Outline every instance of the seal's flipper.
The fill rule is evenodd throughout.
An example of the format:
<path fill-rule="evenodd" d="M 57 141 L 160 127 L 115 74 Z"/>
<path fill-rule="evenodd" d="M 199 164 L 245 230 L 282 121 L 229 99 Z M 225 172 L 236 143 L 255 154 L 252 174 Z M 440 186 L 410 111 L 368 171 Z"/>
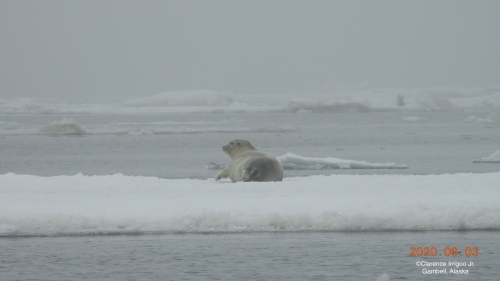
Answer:
<path fill-rule="evenodd" d="M 252 169 L 252 171 L 250 173 L 250 179 L 254 180 L 258 179 L 259 175 L 259 169 Z"/>

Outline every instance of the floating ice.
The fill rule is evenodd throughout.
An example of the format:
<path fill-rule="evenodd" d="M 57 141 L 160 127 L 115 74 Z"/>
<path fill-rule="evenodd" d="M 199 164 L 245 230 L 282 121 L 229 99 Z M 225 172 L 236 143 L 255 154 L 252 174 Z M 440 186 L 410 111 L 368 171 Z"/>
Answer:
<path fill-rule="evenodd" d="M 218 164 L 213 162 L 209 162 L 205 167 L 206 169 L 215 170 L 224 169 L 225 167 L 225 165 L 223 164 Z"/>
<path fill-rule="evenodd" d="M 433 94 L 419 93 L 421 94 L 416 95 L 416 101 L 421 105 L 426 108 L 430 110 L 436 111 L 441 110 L 451 110 L 458 109 L 458 107 L 456 106 L 446 98 Z"/>
<path fill-rule="evenodd" d="M 98 176 L 67 176 L 45 177 L 9 174 L 0 175 L 0 235 L 11 236 L 74 234 L 204 232 L 312 231 L 377 231 L 452 230 L 500 230 L 500 205 L 498 205 L 500 173 L 478 174 L 421 175 L 343 175 L 285 178 L 283 182 L 260 182 L 240 183 L 217 182 L 213 180 L 169 179 L 118 175 Z"/>
<path fill-rule="evenodd" d="M 56 121 L 46 126 L 39 131 L 39 134 L 56 135 L 82 135 L 86 133 L 84 129 L 83 129 L 71 118 L 65 118 L 65 117 L 60 121 Z"/>
<path fill-rule="evenodd" d="M 390 281 L 390 279 L 389 275 L 388 275 L 384 273 L 385 274 L 383 274 L 376 279 L 375 281 Z"/>
<path fill-rule="evenodd" d="M 154 134 L 154 131 L 152 130 L 137 128 L 133 128 L 126 133 L 129 135 L 149 135 Z"/>
<path fill-rule="evenodd" d="M 144 135 L 167 134 L 186 134 L 209 133 L 229 133 L 252 132 L 298 132 L 298 128 L 289 124 L 268 124 L 258 127 L 245 127 L 239 124 L 232 126 L 231 124 L 242 122 L 239 120 L 223 120 L 218 122 L 214 121 L 195 121 L 181 122 L 167 121 L 161 122 L 111 123 L 99 125 L 88 125 L 84 128 L 78 124 L 71 118 L 63 118 L 62 120 L 54 122 L 46 126 L 41 129 L 34 127 L 29 128 L 25 125 L 13 122 L 4 122 L 0 121 L 0 135 L 31 135 L 35 134 L 54 135 L 81 135 L 85 134 L 100 135 L 104 134 L 125 135 L 131 135 L 135 136 Z"/>
<path fill-rule="evenodd" d="M 491 116 L 489 117 L 483 118 L 477 117 L 474 115 L 470 115 L 472 116 L 468 116 L 464 121 L 464 122 L 469 123 L 489 124 L 491 124 L 498 123 L 494 120 L 493 120 Z"/>
<path fill-rule="evenodd" d="M 426 122 L 430 121 L 428 119 L 416 116 L 406 116 L 408 117 L 404 117 L 403 116 L 402 121 L 409 122 L 414 122 L 412 123 L 421 122 Z"/>
<path fill-rule="evenodd" d="M 497 150 L 492 154 L 486 157 L 485 157 L 478 159 L 472 161 L 475 163 L 500 163 L 500 150 Z"/>
<path fill-rule="evenodd" d="M 315 158 L 299 156 L 292 153 L 288 153 L 277 158 L 280 162 L 285 170 L 314 170 L 337 169 L 406 169 L 409 167 L 405 165 L 398 165 L 394 163 L 371 163 L 363 161 L 348 160 L 330 157 L 322 158 Z"/>

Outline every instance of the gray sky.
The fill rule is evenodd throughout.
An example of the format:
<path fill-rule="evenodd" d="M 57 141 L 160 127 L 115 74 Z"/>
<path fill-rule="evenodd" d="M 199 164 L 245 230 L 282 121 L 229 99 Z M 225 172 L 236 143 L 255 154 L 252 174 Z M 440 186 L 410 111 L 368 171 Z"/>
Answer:
<path fill-rule="evenodd" d="M 77 99 L 82 97 L 147 96 L 167 91 L 205 89 L 249 93 L 277 93 L 300 92 L 321 80 L 337 81 L 345 85 L 355 85 L 368 82 L 372 87 L 400 87 L 405 88 L 447 86 L 467 87 L 500 84 L 500 1 L 278 1 L 122 1 L 48 1 L 0 0 L 0 98 L 20 97 Z"/>

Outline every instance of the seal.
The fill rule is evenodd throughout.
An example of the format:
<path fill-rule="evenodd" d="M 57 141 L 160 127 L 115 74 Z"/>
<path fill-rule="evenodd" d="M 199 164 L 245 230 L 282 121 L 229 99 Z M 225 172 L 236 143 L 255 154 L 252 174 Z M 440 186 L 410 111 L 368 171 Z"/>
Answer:
<path fill-rule="evenodd" d="M 216 175 L 215 180 L 218 180 L 229 177 L 232 182 L 245 181 L 243 182 L 256 181 L 262 182 L 277 181 L 283 181 L 283 169 L 279 161 L 274 157 L 265 153 L 257 151 L 250 143 L 250 142 L 244 139 L 236 139 L 231 141 L 222 147 L 223 152 L 227 154 L 231 159 L 231 164 Z"/>

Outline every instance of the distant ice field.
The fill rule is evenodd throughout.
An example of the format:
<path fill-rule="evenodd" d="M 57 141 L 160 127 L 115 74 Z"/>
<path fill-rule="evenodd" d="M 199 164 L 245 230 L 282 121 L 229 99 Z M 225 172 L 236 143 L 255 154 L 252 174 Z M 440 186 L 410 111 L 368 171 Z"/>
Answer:
<path fill-rule="evenodd" d="M 27 98 L 0 99 L 0 113 L 11 114 L 118 114 L 185 113 L 218 113 L 301 112 L 305 111 L 310 112 L 334 113 L 384 111 L 400 111 L 404 112 L 421 111 L 439 111 L 462 110 L 466 109 L 479 110 L 500 109 L 500 86 L 495 86 L 480 88 L 445 88 L 395 89 L 333 90 L 322 90 L 318 89 L 300 93 L 272 94 L 248 94 L 202 90 L 166 92 L 146 97 L 141 97 L 118 101 L 90 101 L 77 103 L 68 101 L 60 100 L 45 101 Z"/>

